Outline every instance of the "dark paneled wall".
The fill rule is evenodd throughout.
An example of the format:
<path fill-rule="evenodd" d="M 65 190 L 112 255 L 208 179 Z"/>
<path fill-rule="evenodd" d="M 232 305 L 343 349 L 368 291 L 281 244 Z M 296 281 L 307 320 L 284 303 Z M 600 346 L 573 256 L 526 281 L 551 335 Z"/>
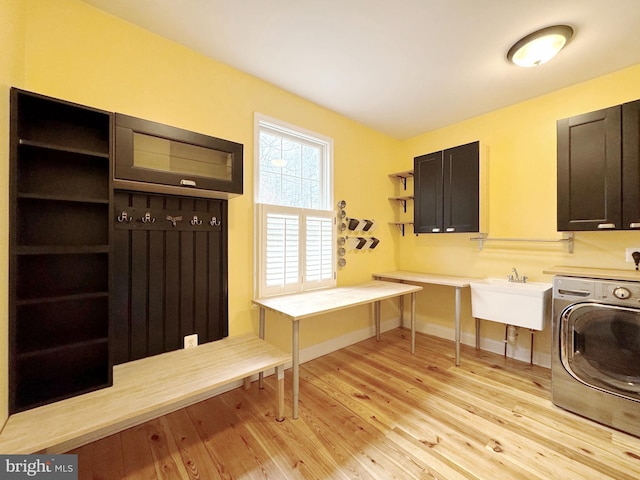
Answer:
<path fill-rule="evenodd" d="M 201 343 L 220 339 L 228 335 L 227 281 L 227 201 L 116 191 L 114 197 L 113 281 L 111 299 L 111 344 L 114 365 L 181 348 L 184 336 L 197 333 Z"/>

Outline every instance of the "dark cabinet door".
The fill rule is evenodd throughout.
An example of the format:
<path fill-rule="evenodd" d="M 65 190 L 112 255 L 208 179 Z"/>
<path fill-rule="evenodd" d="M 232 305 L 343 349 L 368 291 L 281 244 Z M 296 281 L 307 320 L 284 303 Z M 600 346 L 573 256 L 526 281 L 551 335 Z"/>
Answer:
<path fill-rule="evenodd" d="M 468 144 L 445 150 L 443 156 L 443 207 L 444 211 L 443 220 L 443 227 L 445 232 L 479 232 L 479 141 Z"/>
<path fill-rule="evenodd" d="M 443 186 L 443 152 L 439 151 L 414 158 L 414 233 L 436 233 L 442 231 L 443 223 L 443 196 L 442 192 Z"/>
<path fill-rule="evenodd" d="M 559 231 L 569 231 L 615 229 L 622 228 L 621 199 L 621 107 L 617 106 L 557 121 L 557 226 Z"/>
<path fill-rule="evenodd" d="M 420 156 L 414 159 L 414 233 L 469 232 L 478 232 L 479 225 L 479 141 Z"/>
<path fill-rule="evenodd" d="M 623 144 L 622 153 L 622 202 L 623 218 L 622 220 L 624 229 L 640 229 L 640 100 L 623 104 L 622 109 L 623 122 L 622 131 L 622 140 Z"/>

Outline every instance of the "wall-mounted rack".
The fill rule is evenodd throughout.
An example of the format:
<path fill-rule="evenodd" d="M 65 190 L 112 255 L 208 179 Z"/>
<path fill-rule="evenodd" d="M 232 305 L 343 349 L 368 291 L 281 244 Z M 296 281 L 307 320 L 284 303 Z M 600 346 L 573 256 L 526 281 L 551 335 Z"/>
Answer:
<path fill-rule="evenodd" d="M 469 239 L 472 241 L 479 241 L 479 249 L 483 250 L 484 242 L 488 241 L 511 242 L 534 243 L 567 243 L 568 253 L 574 253 L 574 244 L 575 234 L 572 232 L 563 232 L 564 238 L 558 239 L 543 239 L 521 238 L 491 238 L 486 234 L 481 233 L 479 237 L 473 237 Z"/>
<path fill-rule="evenodd" d="M 414 197 L 413 195 L 410 196 L 405 196 L 389 197 L 390 202 L 391 201 L 396 201 L 402 204 L 404 212 L 405 214 L 407 210 L 407 202 L 409 201 L 413 201 Z"/>
<path fill-rule="evenodd" d="M 407 178 L 412 177 L 414 176 L 413 170 L 408 170 L 406 171 L 398 172 L 390 174 L 389 173 L 389 177 L 396 179 L 400 179 L 403 185 L 403 189 L 406 190 L 406 182 Z"/>
<path fill-rule="evenodd" d="M 409 225 L 413 225 L 413 222 L 389 222 L 390 225 L 394 225 L 398 227 L 400 230 L 403 237 L 405 234 L 405 226 Z"/>

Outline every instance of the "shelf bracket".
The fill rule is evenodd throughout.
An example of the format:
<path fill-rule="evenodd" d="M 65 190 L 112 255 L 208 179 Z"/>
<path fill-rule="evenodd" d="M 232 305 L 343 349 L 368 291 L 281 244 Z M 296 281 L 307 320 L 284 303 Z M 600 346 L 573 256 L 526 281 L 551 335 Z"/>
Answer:
<path fill-rule="evenodd" d="M 397 226 L 401 232 L 401 233 L 404 238 L 405 234 L 405 224 L 399 223 L 392 223 L 392 224 Z"/>

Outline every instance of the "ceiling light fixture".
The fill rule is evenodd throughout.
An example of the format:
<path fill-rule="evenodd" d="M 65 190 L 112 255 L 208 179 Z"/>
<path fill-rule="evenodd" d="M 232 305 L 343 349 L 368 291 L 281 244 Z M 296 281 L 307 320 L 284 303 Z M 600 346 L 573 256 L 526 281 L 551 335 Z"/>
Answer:
<path fill-rule="evenodd" d="M 271 159 L 271 165 L 281 168 L 286 166 L 287 162 L 285 159 L 281 158 L 273 158 L 275 159 Z"/>
<path fill-rule="evenodd" d="M 526 67 L 533 67 L 545 63 L 555 56 L 569 41 L 573 35 L 573 28 L 567 25 L 556 25 L 541 29 L 526 36 L 514 44 L 509 50 L 507 54 L 507 59 L 516 65 Z"/>

